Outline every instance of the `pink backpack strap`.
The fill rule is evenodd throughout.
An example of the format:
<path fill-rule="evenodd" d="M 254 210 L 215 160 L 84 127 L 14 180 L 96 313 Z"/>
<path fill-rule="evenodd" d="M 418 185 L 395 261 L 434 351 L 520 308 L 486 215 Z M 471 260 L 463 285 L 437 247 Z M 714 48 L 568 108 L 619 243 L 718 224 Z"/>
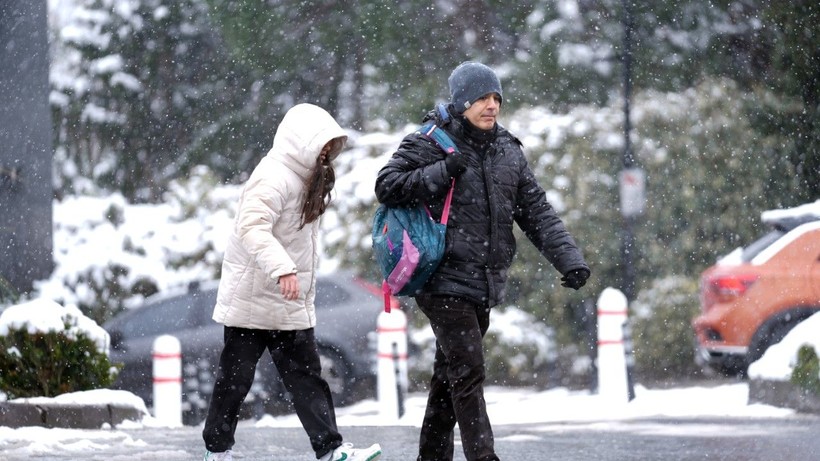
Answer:
<path fill-rule="evenodd" d="M 384 303 L 384 311 L 390 314 L 391 310 L 391 298 L 392 294 L 386 279 L 382 282 L 382 288 Z"/>
<path fill-rule="evenodd" d="M 455 178 L 452 178 L 451 185 L 448 194 L 445 200 L 441 218 L 440 223 L 446 226 L 448 221 L 449 214 L 455 183 Z"/>

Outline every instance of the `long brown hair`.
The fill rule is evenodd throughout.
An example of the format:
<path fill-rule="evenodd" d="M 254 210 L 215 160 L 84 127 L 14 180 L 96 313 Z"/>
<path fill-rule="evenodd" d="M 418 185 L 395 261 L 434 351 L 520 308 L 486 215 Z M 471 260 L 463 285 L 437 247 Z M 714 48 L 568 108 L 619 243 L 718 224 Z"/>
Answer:
<path fill-rule="evenodd" d="M 313 222 L 317 219 L 325 212 L 331 201 L 331 192 L 335 184 L 335 172 L 332 165 L 332 161 L 341 151 L 345 143 L 345 138 L 334 138 L 327 143 L 322 149 L 316 160 L 316 164 L 310 176 L 306 182 L 306 192 L 301 215 L 300 230 L 307 224 Z"/>

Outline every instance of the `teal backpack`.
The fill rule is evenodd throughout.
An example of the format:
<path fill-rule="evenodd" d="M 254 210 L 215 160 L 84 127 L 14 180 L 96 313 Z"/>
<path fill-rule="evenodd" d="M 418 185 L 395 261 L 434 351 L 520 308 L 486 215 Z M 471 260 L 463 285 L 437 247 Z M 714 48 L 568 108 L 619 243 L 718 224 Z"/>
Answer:
<path fill-rule="evenodd" d="M 390 296 L 412 296 L 418 292 L 437 268 L 444 251 L 446 229 L 455 180 L 453 179 L 445 201 L 440 223 L 435 221 L 425 204 L 414 207 L 389 207 L 383 204 L 379 206 L 374 216 L 372 232 L 372 248 L 383 277 L 382 289 L 385 302 L 385 311 L 390 312 Z M 431 139 L 443 150 L 449 154 L 457 151 L 457 147 L 449 136 L 435 124 L 431 122 L 422 126 L 416 131 Z M 443 118 L 447 120 L 448 114 L 444 105 L 439 105 L 438 109 Z"/>

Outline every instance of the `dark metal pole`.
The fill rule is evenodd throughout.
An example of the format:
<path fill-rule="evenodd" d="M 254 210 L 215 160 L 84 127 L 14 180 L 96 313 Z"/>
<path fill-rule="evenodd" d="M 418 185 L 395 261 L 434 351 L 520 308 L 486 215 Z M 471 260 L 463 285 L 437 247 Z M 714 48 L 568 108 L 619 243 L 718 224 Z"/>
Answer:
<path fill-rule="evenodd" d="M 396 387 L 398 407 L 398 415 L 400 419 L 405 413 L 404 397 L 400 364 L 400 356 L 397 342 L 392 342 L 392 348 L 394 371 L 396 383 Z"/>
<path fill-rule="evenodd" d="M 630 136 L 631 130 L 630 104 L 632 88 L 631 76 L 632 70 L 631 32 L 633 27 L 630 9 L 629 0 L 622 0 L 622 11 L 624 34 L 623 66 L 624 78 L 624 138 L 623 167 L 624 173 L 637 166 L 633 155 Z M 622 258 L 624 266 L 622 290 L 629 304 L 635 299 L 635 282 L 636 276 L 634 264 L 635 239 L 633 229 L 636 217 L 642 205 L 638 209 L 622 210 L 624 229 L 623 227 Z M 628 397 L 629 402 L 635 398 L 633 371 L 634 358 L 632 349 L 631 328 L 628 322 L 624 324 L 624 347 L 626 356 Z M 628 181 L 625 173 L 621 181 Z M 626 187 L 621 187 L 621 192 L 623 195 Z"/>
<path fill-rule="evenodd" d="M 622 4 L 623 10 L 622 17 L 624 32 L 623 44 L 624 48 L 623 52 L 624 104 L 624 130 L 625 142 L 623 154 L 623 168 L 629 168 L 635 165 L 632 149 L 630 136 L 631 128 L 630 104 L 632 88 L 631 73 L 632 62 L 631 37 L 633 25 L 628 0 L 622 0 Z"/>
<path fill-rule="evenodd" d="M 628 0 L 622 0 L 622 17 L 624 32 L 623 44 L 624 48 L 622 56 L 623 62 L 624 110 L 624 133 L 623 168 L 628 169 L 635 165 L 630 136 L 631 129 L 630 102 L 632 89 L 631 72 L 632 63 L 631 36 L 633 26 Z M 634 251 L 635 241 L 633 227 L 635 217 L 625 214 L 622 240 L 622 260 L 624 267 L 622 285 L 622 290 L 628 301 L 635 300 L 635 284 Z"/>

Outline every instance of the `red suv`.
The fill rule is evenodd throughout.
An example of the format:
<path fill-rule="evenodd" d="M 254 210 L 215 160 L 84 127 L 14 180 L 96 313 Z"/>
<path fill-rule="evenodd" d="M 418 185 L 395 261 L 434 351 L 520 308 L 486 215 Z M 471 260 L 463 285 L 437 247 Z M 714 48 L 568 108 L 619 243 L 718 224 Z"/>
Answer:
<path fill-rule="evenodd" d="M 762 220 L 772 228 L 770 232 L 744 248 L 739 248 L 721 259 L 701 274 L 701 314 L 693 322 L 697 344 L 696 361 L 727 374 L 745 374 L 748 365 L 760 358 L 768 347 L 780 341 L 797 324 L 820 310 L 820 200 L 789 210 L 775 210 L 763 213 Z"/>

